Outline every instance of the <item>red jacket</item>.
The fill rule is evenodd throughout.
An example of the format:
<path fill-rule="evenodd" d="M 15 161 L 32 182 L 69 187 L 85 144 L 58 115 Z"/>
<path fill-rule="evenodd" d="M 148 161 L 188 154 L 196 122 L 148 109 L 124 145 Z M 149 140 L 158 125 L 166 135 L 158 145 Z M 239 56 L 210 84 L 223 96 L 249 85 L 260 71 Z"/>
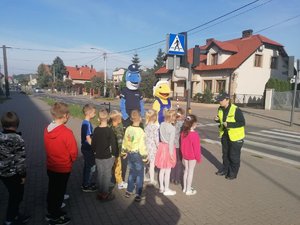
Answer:
<path fill-rule="evenodd" d="M 181 134 L 181 150 L 183 159 L 190 160 L 196 160 L 199 164 L 201 161 L 201 151 L 200 138 L 197 132 L 195 131 L 189 131 L 187 136 L 184 136 L 183 131 Z"/>
<path fill-rule="evenodd" d="M 58 126 L 54 126 L 56 125 L 52 123 L 47 127 L 45 128 L 44 133 L 44 142 L 46 151 L 47 161 L 47 169 L 54 172 L 65 173 L 71 172 L 73 162 L 75 161 L 78 155 L 78 150 L 76 141 L 72 131 L 63 124 Z"/>

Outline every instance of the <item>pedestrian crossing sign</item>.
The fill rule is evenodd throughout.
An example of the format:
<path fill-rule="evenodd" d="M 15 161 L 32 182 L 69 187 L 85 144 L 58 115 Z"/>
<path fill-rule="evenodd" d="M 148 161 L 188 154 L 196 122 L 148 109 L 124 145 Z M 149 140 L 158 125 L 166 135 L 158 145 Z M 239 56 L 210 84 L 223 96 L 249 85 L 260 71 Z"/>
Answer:
<path fill-rule="evenodd" d="M 168 52 L 168 54 L 173 55 L 184 55 L 185 53 L 184 47 L 185 45 L 184 35 L 180 34 L 169 34 Z"/>

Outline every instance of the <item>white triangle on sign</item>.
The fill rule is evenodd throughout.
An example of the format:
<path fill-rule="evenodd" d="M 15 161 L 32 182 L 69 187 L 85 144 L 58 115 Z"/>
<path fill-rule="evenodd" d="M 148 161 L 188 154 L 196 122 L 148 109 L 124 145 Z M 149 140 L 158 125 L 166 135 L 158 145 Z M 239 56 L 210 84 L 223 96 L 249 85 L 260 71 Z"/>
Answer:
<path fill-rule="evenodd" d="M 181 43 L 179 38 L 177 34 L 172 44 L 169 49 L 169 51 L 182 52 L 184 52 L 184 50 Z"/>

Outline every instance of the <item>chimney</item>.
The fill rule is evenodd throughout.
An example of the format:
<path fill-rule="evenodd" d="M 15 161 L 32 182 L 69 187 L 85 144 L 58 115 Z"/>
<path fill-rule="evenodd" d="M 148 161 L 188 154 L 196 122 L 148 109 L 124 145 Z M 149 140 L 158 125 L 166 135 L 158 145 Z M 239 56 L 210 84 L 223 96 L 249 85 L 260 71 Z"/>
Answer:
<path fill-rule="evenodd" d="M 244 30 L 242 33 L 242 38 L 246 38 L 252 36 L 253 32 L 253 30 L 251 29 L 247 29 L 249 30 Z"/>
<path fill-rule="evenodd" d="M 208 45 L 212 40 L 213 42 L 214 38 L 208 38 L 210 39 L 206 39 L 206 45 Z"/>
<path fill-rule="evenodd" d="M 91 65 L 91 69 L 93 69 L 93 65 Z"/>
<path fill-rule="evenodd" d="M 78 65 L 75 66 L 76 68 L 77 71 L 79 69 L 78 66 Z"/>

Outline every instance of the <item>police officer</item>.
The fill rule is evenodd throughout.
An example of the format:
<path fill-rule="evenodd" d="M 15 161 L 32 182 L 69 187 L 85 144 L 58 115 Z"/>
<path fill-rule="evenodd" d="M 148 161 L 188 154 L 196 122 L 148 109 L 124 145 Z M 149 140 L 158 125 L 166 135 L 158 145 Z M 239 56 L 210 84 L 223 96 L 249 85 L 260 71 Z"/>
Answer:
<path fill-rule="evenodd" d="M 245 120 L 242 111 L 235 105 L 230 103 L 230 97 L 227 93 L 223 93 L 216 97 L 220 105 L 218 109 L 218 114 L 215 118 L 215 121 L 219 123 L 219 135 L 221 139 L 222 149 L 223 168 L 216 173 L 216 175 L 221 176 L 225 176 L 226 179 L 231 180 L 237 178 L 238 170 L 239 172 L 241 149 L 244 143 L 245 131 Z"/>

